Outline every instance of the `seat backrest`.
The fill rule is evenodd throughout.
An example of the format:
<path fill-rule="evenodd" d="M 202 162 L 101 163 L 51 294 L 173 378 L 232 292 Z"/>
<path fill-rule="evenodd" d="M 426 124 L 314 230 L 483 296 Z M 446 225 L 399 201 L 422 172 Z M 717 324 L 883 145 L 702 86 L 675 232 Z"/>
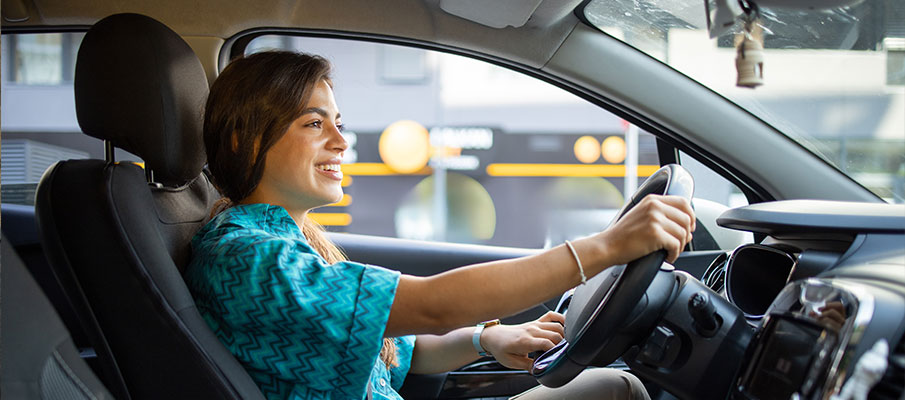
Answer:
<path fill-rule="evenodd" d="M 201 136 L 202 112 L 208 89 L 205 73 L 193 51 L 174 31 L 146 16 L 120 13 L 97 22 L 84 37 L 77 58 L 75 78 L 76 113 L 82 130 L 88 135 L 106 141 L 110 158 L 114 145 L 141 157 L 147 170 L 133 163 L 115 163 L 112 159 L 61 161 L 48 169 L 38 186 L 35 215 L 48 259 L 99 357 L 101 380 L 119 398 L 264 398 L 252 379 L 213 334 L 197 310 L 180 273 L 191 258 L 190 238 L 207 221 L 211 206 L 220 197 L 202 169 L 205 159 Z"/>
<path fill-rule="evenodd" d="M 112 397 L 86 363 L 81 359 L 72 339 L 58 315 L 5 236 L 0 241 L 0 258 L 3 264 L 0 270 L 0 291 L 3 300 L 0 304 L 0 357 L 3 361 L 3 366 L 0 370 L 0 393 L 6 398 L 26 400 L 51 399 L 108 399 Z"/>

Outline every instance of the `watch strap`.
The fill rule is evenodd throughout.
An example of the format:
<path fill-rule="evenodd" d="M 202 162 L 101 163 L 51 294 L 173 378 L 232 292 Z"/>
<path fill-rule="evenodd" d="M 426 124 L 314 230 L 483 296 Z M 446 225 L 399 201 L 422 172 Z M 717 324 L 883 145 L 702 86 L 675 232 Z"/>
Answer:
<path fill-rule="evenodd" d="M 483 332 L 485 328 L 501 324 L 499 319 L 494 320 L 478 323 L 476 326 L 472 338 L 472 343 L 475 349 L 480 356 L 493 356 L 488 352 L 481 346 L 480 339 Z"/>

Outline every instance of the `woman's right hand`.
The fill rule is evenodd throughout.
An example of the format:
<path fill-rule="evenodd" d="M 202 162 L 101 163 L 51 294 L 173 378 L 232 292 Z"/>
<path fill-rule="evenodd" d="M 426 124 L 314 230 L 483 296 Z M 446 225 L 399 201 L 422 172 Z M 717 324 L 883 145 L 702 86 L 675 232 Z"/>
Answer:
<path fill-rule="evenodd" d="M 565 319 L 564 315 L 550 311 L 536 320 L 517 325 L 498 325 L 485 329 L 480 339 L 483 347 L 491 352 L 496 360 L 501 364 L 509 368 L 516 369 L 529 370 L 533 364 L 533 359 L 529 358 L 530 353 L 538 351 L 544 352 L 553 347 L 563 339 Z"/>
<path fill-rule="evenodd" d="M 626 264 L 634 260 L 663 249 L 667 251 L 667 262 L 673 262 L 692 238 L 692 233 L 695 228 L 695 217 L 689 201 L 679 196 L 668 196 L 648 195 L 610 228 L 589 238 L 599 244 L 605 260 L 603 268 L 613 265 Z"/>

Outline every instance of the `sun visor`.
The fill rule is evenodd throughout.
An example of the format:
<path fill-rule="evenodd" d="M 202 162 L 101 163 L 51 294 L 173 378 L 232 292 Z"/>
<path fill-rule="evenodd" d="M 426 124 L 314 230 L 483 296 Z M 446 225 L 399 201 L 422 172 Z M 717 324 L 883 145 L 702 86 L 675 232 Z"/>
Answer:
<path fill-rule="evenodd" d="M 501 29 L 508 26 L 517 27 L 524 26 L 540 5 L 543 0 L 499 0 L 495 1 L 477 0 L 440 0 L 440 9 L 448 13 L 489 27 Z"/>

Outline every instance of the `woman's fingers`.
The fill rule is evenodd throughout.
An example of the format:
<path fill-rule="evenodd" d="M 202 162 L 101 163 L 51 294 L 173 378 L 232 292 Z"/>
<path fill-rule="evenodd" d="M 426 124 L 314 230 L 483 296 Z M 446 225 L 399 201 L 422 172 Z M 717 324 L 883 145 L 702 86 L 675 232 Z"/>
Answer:
<path fill-rule="evenodd" d="M 564 336 L 564 329 L 565 319 L 564 315 L 553 311 L 549 311 L 536 321 L 529 323 L 534 325 L 539 330 L 536 334 L 551 340 L 555 344 L 562 340 Z"/>
<path fill-rule="evenodd" d="M 618 222 L 612 228 L 607 236 L 607 240 L 612 247 L 614 253 L 619 254 L 616 258 L 614 264 L 622 264 L 662 249 L 667 250 L 669 262 L 675 260 L 687 242 L 691 240 L 691 232 L 695 227 L 695 220 L 693 211 L 688 201 L 682 197 L 649 195 L 643 199 Z"/>
<path fill-rule="evenodd" d="M 691 233 L 696 229 L 696 223 L 693 211 L 684 208 L 690 207 L 688 202 L 683 199 L 677 198 L 683 201 L 676 202 L 682 207 L 676 207 L 669 204 L 668 200 L 672 200 L 676 197 L 664 197 L 663 199 L 667 206 L 662 208 L 661 210 L 668 219 L 676 224 L 680 227 L 682 232 L 680 235 L 683 240 L 687 243 L 691 240 Z"/>
<path fill-rule="evenodd" d="M 546 322 L 542 323 L 537 321 L 538 327 L 546 331 L 554 332 L 560 335 L 564 335 L 564 325 L 558 322 Z"/>
<path fill-rule="evenodd" d="M 549 311 L 539 318 L 538 321 L 543 322 L 557 322 L 563 324 L 565 323 L 565 318 L 563 314 L 558 313 L 554 311 Z"/>
<path fill-rule="evenodd" d="M 662 231 L 660 240 L 664 243 L 664 248 L 668 254 L 667 259 L 670 263 L 675 260 L 684 248 L 690 234 L 687 227 L 681 225 L 674 220 L 670 219 L 666 219 L 659 222 L 659 227 Z"/>
<path fill-rule="evenodd" d="M 696 229 L 696 221 L 694 217 L 694 212 L 690 202 L 685 198 L 677 196 L 657 196 L 661 201 L 671 206 L 676 210 L 688 217 L 690 230 L 693 231 Z"/>
<path fill-rule="evenodd" d="M 666 229 L 668 233 L 679 240 L 684 245 L 691 238 L 691 233 L 695 227 L 695 218 L 688 201 L 683 198 L 675 196 L 647 196 L 643 201 L 648 202 L 651 209 L 649 213 L 653 223 L 658 224 Z"/>
<path fill-rule="evenodd" d="M 527 332 L 536 338 L 541 338 L 546 339 L 550 341 L 555 344 L 560 342 L 564 336 L 564 332 L 561 325 L 554 323 L 551 324 L 556 326 L 542 327 L 538 327 L 535 329 L 528 329 Z"/>
<path fill-rule="evenodd" d="M 564 315 L 553 312 L 549 312 L 537 320 L 519 325 L 501 325 L 485 330 L 485 334 L 493 335 L 491 341 L 494 345 L 498 361 L 507 367 L 514 368 L 529 369 L 534 361 L 527 357 L 531 352 L 546 351 L 552 348 L 564 338 Z"/>
<path fill-rule="evenodd" d="M 528 351 L 519 351 L 515 353 L 526 356 L 528 354 L 535 351 L 546 351 L 554 347 L 557 342 L 546 338 L 536 337 L 531 339 L 530 339 L 528 348 L 526 350 Z"/>
<path fill-rule="evenodd" d="M 683 241 L 674 236 L 673 236 L 665 232 L 662 236 L 663 248 L 667 253 L 665 261 L 672 263 L 676 260 L 683 249 L 684 248 Z"/>
<path fill-rule="evenodd" d="M 506 327 L 513 329 L 512 336 L 513 340 L 509 343 L 508 352 L 527 355 L 529 353 L 540 350 L 545 351 L 554 346 L 562 340 L 564 336 L 564 329 L 562 325 L 556 322 L 544 322 L 534 321 L 528 323 Z"/>

